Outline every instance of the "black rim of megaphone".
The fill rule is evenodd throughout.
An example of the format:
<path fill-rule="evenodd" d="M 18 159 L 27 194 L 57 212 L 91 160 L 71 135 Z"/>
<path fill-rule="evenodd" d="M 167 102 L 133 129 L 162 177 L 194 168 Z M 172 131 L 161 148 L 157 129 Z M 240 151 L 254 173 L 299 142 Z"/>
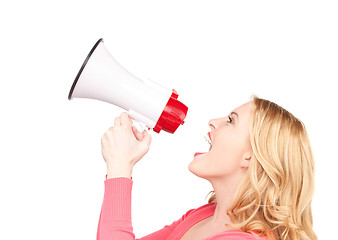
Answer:
<path fill-rule="evenodd" d="M 92 48 L 87 56 L 78 73 L 73 83 L 68 96 L 68 99 L 71 100 L 73 92 L 80 76 L 91 56 L 95 50 L 98 45 L 102 42 L 103 42 L 103 38 L 100 38 Z"/>

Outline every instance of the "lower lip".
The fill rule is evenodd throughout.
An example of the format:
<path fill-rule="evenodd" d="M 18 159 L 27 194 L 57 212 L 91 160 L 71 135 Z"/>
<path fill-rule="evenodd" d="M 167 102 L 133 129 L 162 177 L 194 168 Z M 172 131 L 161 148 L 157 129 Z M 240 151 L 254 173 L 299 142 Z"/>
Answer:
<path fill-rule="evenodd" d="M 196 152 L 194 156 L 195 157 L 201 155 L 206 153 L 204 152 L 200 153 L 202 152 Z"/>

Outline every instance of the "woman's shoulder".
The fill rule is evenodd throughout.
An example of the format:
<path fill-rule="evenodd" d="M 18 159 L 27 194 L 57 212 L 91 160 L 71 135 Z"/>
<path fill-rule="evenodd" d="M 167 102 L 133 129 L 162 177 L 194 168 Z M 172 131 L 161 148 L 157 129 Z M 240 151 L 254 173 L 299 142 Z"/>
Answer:
<path fill-rule="evenodd" d="M 214 235 L 204 240 L 269 240 L 264 236 L 259 236 L 257 232 L 257 234 L 253 234 L 248 232 L 244 232 L 237 230 L 228 230 L 230 231 L 225 231 Z M 216 205 L 215 203 L 209 203 L 194 209 L 191 209 L 188 211 L 186 213 L 182 218 L 183 221 L 186 218 L 191 216 L 192 217 L 199 215 L 211 214 L 211 212 L 213 212 Z"/>
<path fill-rule="evenodd" d="M 238 231 L 239 230 L 229 230 L 231 231 L 226 231 L 212 236 L 212 237 L 205 239 L 208 240 L 266 240 L 268 239 L 264 236 L 261 236 L 255 235 L 251 233 Z"/>
<path fill-rule="evenodd" d="M 199 212 L 206 209 L 211 209 L 216 207 L 215 203 L 207 203 L 209 204 L 205 204 L 197 208 L 191 209 L 187 212 Z"/>
<path fill-rule="evenodd" d="M 183 216 L 183 218 L 185 218 L 189 216 L 194 215 L 199 213 L 214 211 L 215 205 L 214 203 L 210 203 L 203 205 L 197 208 L 194 208 L 187 211 Z"/>

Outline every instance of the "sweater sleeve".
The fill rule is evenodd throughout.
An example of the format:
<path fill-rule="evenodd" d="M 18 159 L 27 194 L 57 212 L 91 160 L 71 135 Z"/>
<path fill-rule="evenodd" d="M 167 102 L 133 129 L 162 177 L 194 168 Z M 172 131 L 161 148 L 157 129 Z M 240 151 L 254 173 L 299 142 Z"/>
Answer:
<path fill-rule="evenodd" d="M 128 240 L 135 239 L 133 232 L 132 224 L 131 219 L 131 198 L 132 180 L 128 178 L 111 178 L 104 181 L 105 187 L 104 196 L 101 210 L 98 228 L 97 233 L 97 240 L 112 240 L 116 239 L 121 240 Z"/>
<path fill-rule="evenodd" d="M 103 201 L 99 221 L 97 232 L 97 240 L 135 240 L 135 236 L 133 232 L 131 217 L 131 201 L 132 183 L 132 179 L 126 178 L 113 178 L 105 180 L 105 188 Z M 141 238 L 140 240 L 151 240 L 166 239 L 172 232 L 184 219 L 192 210 L 190 210 L 180 219 L 158 231 Z"/>

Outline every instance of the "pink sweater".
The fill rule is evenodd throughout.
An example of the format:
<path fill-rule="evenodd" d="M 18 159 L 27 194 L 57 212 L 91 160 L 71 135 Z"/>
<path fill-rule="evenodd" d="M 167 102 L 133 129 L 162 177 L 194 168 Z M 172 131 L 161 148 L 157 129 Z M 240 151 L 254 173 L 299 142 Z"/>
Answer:
<path fill-rule="evenodd" d="M 114 178 L 105 180 L 105 189 L 103 202 L 97 232 L 97 240 L 135 240 L 135 236 L 133 232 L 131 217 L 131 202 L 132 180 L 128 178 Z M 164 226 L 164 228 L 140 239 L 141 240 L 179 240 L 193 225 L 202 220 L 213 215 L 215 208 L 215 204 L 206 204 L 199 208 L 190 210 L 178 220 L 169 225 Z M 238 231 L 226 231 L 209 237 L 203 240 L 266 240 L 265 236 L 257 238 L 252 234 Z"/>

